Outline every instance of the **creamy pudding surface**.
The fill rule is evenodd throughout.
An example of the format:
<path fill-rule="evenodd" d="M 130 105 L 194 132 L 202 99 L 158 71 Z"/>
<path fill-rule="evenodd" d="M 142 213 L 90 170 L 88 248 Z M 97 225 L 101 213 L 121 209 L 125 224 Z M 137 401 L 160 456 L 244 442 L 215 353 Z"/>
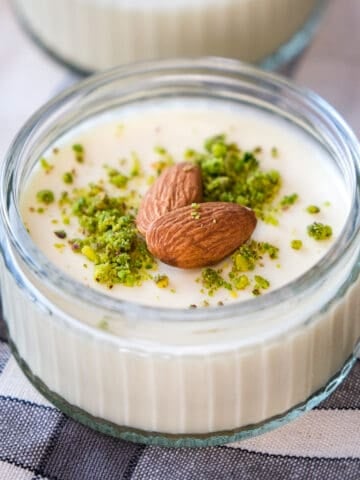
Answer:
<path fill-rule="evenodd" d="M 208 104 L 189 100 L 182 102 L 169 101 L 163 105 L 124 109 L 119 113 L 108 114 L 87 122 L 69 133 L 49 149 L 31 174 L 22 197 L 21 208 L 24 222 L 34 242 L 55 265 L 80 282 L 114 297 L 147 305 L 180 308 L 218 306 L 250 299 L 276 289 L 294 280 L 312 267 L 329 249 L 340 234 L 349 210 L 349 201 L 343 184 L 326 151 L 320 148 L 312 139 L 289 122 L 245 107 L 231 108 L 216 103 Z M 215 156 L 204 149 L 204 141 L 218 135 L 223 143 L 236 146 L 240 151 L 239 157 L 250 156 L 265 175 L 275 171 L 279 176 L 279 188 L 261 212 L 257 212 L 258 221 L 253 235 L 246 245 L 257 246 L 258 258 L 251 265 L 242 263 L 247 254 L 241 249 L 210 268 L 185 270 L 167 265 L 155 259 L 152 266 L 141 280 L 128 287 L 125 281 L 114 282 L 97 278 L 96 270 L 101 262 L 96 256 L 91 245 L 77 245 L 76 241 L 86 236 L 84 226 L 79 225 L 80 218 L 73 214 L 75 198 L 89 195 L 89 184 L 100 186 L 101 192 L 115 198 L 122 197 L 130 209 L 130 214 L 135 216 L 142 197 L 163 169 L 174 162 L 194 161 L 194 151 L 208 157 L 202 167 L 205 172 L 210 159 L 223 161 L 224 156 Z M 325 228 L 331 232 L 320 238 Z M 51 201 L 47 201 L 46 192 L 52 195 Z M 220 172 L 215 178 L 223 178 L 225 174 Z M 315 236 L 309 233 L 315 224 Z"/>

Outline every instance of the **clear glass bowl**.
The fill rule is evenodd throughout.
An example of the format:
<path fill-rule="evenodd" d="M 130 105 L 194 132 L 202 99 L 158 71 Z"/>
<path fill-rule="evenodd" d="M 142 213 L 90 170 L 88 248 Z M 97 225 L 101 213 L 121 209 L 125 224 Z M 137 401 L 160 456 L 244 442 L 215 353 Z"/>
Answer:
<path fill-rule="evenodd" d="M 1 286 L 4 314 L 13 351 L 21 367 L 38 389 L 56 405 L 72 417 L 102 432 L 139 442 L 172 446 L 200 446 L 221 444 L 264 432 L 311 408 L 328 395 L 343 379 L 353 364 L 360 334 L 359 225 L 359 168 L 360 150 L 354 135 L 337 113 L 325 102 L 313 93 L 298 88 L 279 77 L 235 61 L 210 58 L 156 62 L 116 69 L 93 77 L 64 92 L 39 110 L 24 126 L 15 140 L 1 168 L 0 187 L 1 248 Z M 22 222 L 19 210 L 19 200 L 25 184 L 38 158 L 62 136 L 85 120 L 121 107 L 174 97 L 219 100 L 233 104 L 243 104 L 286 120 L 311 137 L 328 152 L 347 191 L 351 205 L 342 233 L 324 257 L 303 275 L 285 286 L 253 300 L 207 309 L 176 309 L 149 307 L 112 298 L 76 282 L 50 263 L 33 243 Z M 111 333 L 99 330 L 96 326 L 104 317 Z"/>
<path fill-rule="evenodd" d="M 12 0 L 18 17 L 25 29 L 36 42 L 63 63 L 82 73 L 88 73 L 134 62 L 177 57 L 222 56 L 259 64 L 268 69 L 277 69 L 296 57 L 310 41 L 328 0 L 174 0 L 170 2 L 163 0 L 118 0 L 114 1 L 92 0 L 53 0 L 47 3 L 40 0 Z"/>

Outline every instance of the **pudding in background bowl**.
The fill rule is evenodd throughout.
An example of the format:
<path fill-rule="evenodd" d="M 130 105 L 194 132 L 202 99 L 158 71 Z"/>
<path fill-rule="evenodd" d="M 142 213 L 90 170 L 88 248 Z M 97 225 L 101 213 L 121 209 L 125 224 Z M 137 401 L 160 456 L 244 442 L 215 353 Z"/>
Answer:
<path fill-rule="evenodd" d="M 352 364 L 359 337 L 359 230 L 358 144 L 342 120 L 322 100 L 275 77 L 239 63 L 220 59 L 148 64 L 99 75 L 62 94 L 36 114 L 18 135 L 1 172 L 3 265 L 1 283 L 5 317 L 13 350 L 24 371 L 39 389 L 65 412 L 94 428 L 127 439 L 164 445 L 195 446 L 219 444 L 266 431 L 316 405 L 343 379 Z M 142 237 L 136 233 L 128 258 L 128 273 L 110 256 L 112 243 L 131 226 L 142 197 L 163 169 L 183 160 L 201 166 L 205 201 L 234 200 L 230 193 L 240 202 L 239 184 L 229 191 L 229 178 L 246 172 L 241 201 L 258 215 L 253 237 L 219 264 L 211 266 L 210 278 L 202 269 L 184 271 L 147 257 Z M 202 202 L 194 204 L 191 221 L 201 222 Z M 264 202 L 259 193 L 268 194 Z M 125 215 L 116 215 L 123 207 Z"/>
<path fill-rule="evenodd" d="M 268 68 L 274 68 L 288 61 L 299 53 L 311 38 L 326 0 L 174 0 L 170 1 L 162 0 L 55 0 L 48 2 L 40 0 L 14 0 L 16 11 L 29 32 L 44 46 L 60 59 L 80 70 L 89 72 L 133 62 L 176 57 L 219 56 L 230 57 L 254 63 L 264 62 Z"/>

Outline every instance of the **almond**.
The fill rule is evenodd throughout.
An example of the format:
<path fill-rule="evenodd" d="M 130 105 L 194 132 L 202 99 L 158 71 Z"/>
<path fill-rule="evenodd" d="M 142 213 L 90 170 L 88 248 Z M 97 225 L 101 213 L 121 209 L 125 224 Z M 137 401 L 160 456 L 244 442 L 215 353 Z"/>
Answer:
<path fill-rule="evenodd" d="M 153 221 L 168 212 L 176 208 L 202 201 L 202 184 L 201 171 L 199 167 L 190 163 L 179 163 L 165 169 L 156 181 L 144 196 L 137 215 L 136 222 L 138 228 L 141 234 L 145 236 L 148 228 Z"/>
<path fill-rule="evenodd" d="M 150 252 L 164 263 L 183 268 L 194 268 L 208 266 L 218 262 L 230 254 L 249 239 L 255 228 L 257 221 L 253 211 L 237 204 L 226 202 L 209 202 L 187 206 L 175 209 L 156 219 L 149 227 L 146 236 L 146 241 Z"/>

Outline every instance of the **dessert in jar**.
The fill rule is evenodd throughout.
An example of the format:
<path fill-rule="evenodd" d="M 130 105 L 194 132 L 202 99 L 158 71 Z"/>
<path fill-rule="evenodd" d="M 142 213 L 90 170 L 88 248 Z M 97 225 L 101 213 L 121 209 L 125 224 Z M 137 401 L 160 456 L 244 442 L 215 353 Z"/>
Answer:
<path fill-rule="evenodd" d="M 274 63 L 282 63 L 297 54 L 309 40 L 315 28 L 321 8 L 325 4 L 325 0 L 178 0 L 167 1 L 163 0 L 54 0 L 47 2 L 40 0 L 13 0 L 16 10 L 26 27 L 36 39 L 59 58 L 81 70 L 93 71 L 131 62 L 161 58 L 196 56 L 206 55 L 231 57 L 251 62 L 261 62 L 284 46 Z"/>
<path fill-rule="evenodd" d="M 342 120 L 322 101 L 281 80 L 233 61 L 200 61 L 154 63 L 151 73 L 139 66 L 98 76 L 61 95 L 31 119 L 14 145 L 2 170 L 2 238 L 4 266 L 1 281 L 5 317 L 15 357 L 34 384 L 61 409 L 90 426 L 123 438 L 166 445 L 214 445 L 265 431 L 315 405 L 335 388 L 351 367 L 359 337 L 359 237 L 358 144 Z"/>

